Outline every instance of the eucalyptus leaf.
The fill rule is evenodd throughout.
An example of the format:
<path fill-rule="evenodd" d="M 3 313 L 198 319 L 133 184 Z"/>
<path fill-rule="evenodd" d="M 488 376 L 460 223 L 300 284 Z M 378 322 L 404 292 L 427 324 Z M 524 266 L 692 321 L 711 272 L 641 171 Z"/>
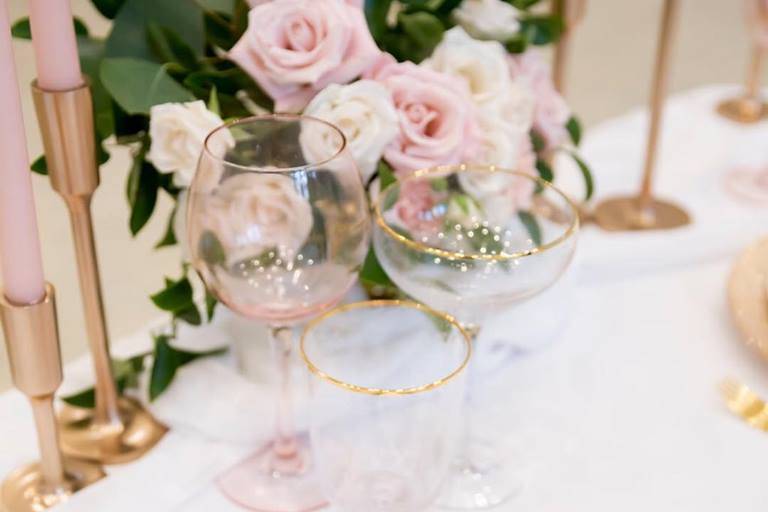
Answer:
<path fill-rule="evenodd" d="M 124 111 L 129 114 L 144 114 L 148 115 L 152 106 L 159 104 L 171 102 L 185 102 L 195 100 L 194 96 L 171 77 L 167 72 L 165 67 L 153 62 L 129 58 L 107 58 L 102 61 L 100 76 L 105 87 Z"/>
<path fill-rule="evenodd" d="M 114 19 L 112 30 L 106 42 L 106 56 L 110 58 L 121 57 L 130 57 L 147 60 L 154 60 L 155 56 L 148 42 L 147 37 L 148 26 L 153 23 L 163 27 L 171 27 L 198 56 L 203 56 L 205 37 L 203 23 L 203 11 L 198 5 L 190 1 L 180 2 L 176 0 L 125 0 L 123 6 L 119 11 Z"/>
<path fill-rule="evenodd" d="M 198 57 L 190 46 L 174 31 L 166 27 L 163 27 L 151 21 L 147 27 L 147 33 L 148 43 L 153 52 L 162 63 L 175 63 L 190 71 L 194 71 L 200 67 Z"/>

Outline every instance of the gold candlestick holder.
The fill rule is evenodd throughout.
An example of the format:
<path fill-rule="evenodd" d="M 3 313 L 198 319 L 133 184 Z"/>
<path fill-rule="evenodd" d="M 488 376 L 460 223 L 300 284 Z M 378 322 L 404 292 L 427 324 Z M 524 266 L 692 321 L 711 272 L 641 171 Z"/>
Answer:
<path fill-rule="evenodd" d="M 108 464 L 129 462 L 141 456 L 158 442 L 167 431 L 167 427 L 158 422 L 135 400 L 118 397 L 112 370 L 91 215 L 91 199 L 99 184 L 99 178 L 94 139 L 93 110 L 90 89 L 87 83 L 69 91 L 46 91 L 32 83 L 32 90 L 39 123 L 41 128 L 48 169 L 53 188 L 64 199 L 70 215 L 85 316 L 85 322 L 95 373 L 95 408 L 89 409 L 65 406 L 59 416 L 63 451 L 68 454 Z"/>
<path fill-rule="evenodd" d="M 564 25 L 563 31 L 554 49 L 553 68 L 553 81 L 557 90 L 561 95 L 565 96 L 566 92 L 566 80 L 568 63 L 570 58 L 570 52 L 572 44 L 572 39 L 575 28 L 579 25 L 585 16 L 587 0 L 553 0 L 553 12 L 560 17 Z"/>
<path fill-rule="evenodd" d="M 0 317 L 3 327 L 14 385 L 28 397 L 33 411 L 40 453 L 40 461 L 18 469 L 7 477 L 0 488 L 0 510 L 11 512 L 38 512 L 65 501 L 74 493 L 106 476 L 100 466 L 91 462 L 62 457 L 59 445 L 58 429 L 53 407 L 54 394 L 62 382 L 62 373 L 55 305 L 54 288 L 50 284 L 46 286 L 46 296 L 39 303 L 31 305 L 17 305 L 0 296 Z"/>
<path fill-rule="evenodd" d="M 768 42 L 768 4 L 762 0 L 746 0 L 745 4 L 746 10 L 746 19 L 747 27 L 753 42 L 751 61 L 747 74 L 745 88 L 743 94 L 738 97 L 725 100 L 719 104 L 716 109 L 721 116 L 736 122 L 744 124 L 754 123 L 768 117 L 768 106 L 761 96 L 759 84 L 764 59 Z"/>
<path fill-rule="evenodd" d="M 657 156 L 662 114 L 666 95 L 670 50 L 679 9 L 679 0 L 665 0 L 660 36 L 657 52 L 650 106 L 650 119 L 645 163 L 641 189 L 637 196 L 610 198 L 598 204 L 593 214 L 594 221 L 602 228 L 609 231 L 652 230 L 677 228 L 689 224 L 691 220 L 687 212 L 676 204 L 658 199 L 653 196 L 652 186 Z"/>

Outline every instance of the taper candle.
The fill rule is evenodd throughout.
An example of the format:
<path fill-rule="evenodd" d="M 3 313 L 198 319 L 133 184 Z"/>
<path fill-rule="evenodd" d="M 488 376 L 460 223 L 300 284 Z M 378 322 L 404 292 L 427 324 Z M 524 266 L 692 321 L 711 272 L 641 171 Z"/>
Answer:
<path fill-rule="evenodd" d="M 23 119 L 13 53 L 7 5 L 5 0 L 0 0 L 0 268 L 5 296 L 15 304 L 33 304 L 43 299 L 45 292 L 40 246 Z"/>
<path fill-rule="evenodd" d="M 70 0 L 30 0 L 29 4 L 31 29 L 37 69 L 37 85 L 44 90 L 57 91 L 70 90 L 82 85 L 83 81 L 79 60 L 70 3 Z"/>

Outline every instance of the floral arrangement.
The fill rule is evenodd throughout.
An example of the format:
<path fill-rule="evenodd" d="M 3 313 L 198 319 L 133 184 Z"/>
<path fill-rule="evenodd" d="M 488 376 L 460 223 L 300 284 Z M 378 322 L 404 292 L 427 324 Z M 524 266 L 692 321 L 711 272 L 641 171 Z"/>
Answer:
<path fill-rule="evenodd" d="M 226 120 L 270 112 L 300 112 L 330 121 L 342 129 L 365 184 L 370 185 L 378 178 L 381 186 L 417 168 L 456 163 L 490 163 L 553 179 L 551 156 L 560 149 L 572 154 L 584 175 L 588 199 L 593 187 L 588 169 L 574 152 L 580 137 L 579 123 L 553 86 L 547 62 L 537 48 L 555 42 L 563 27 L 557 16 L 541 12 L 540 0 L 248 0 L 91 0 L 100 13 L 114 22 L 106 38 L 92 37 L 83 23 L 75 19 L 82 67 L 91 82 L 100 163 L 107 162 L 106 140 L 130 147 L 134 156 L 125 187 L 131 210 L 128 226 L 136 236 L 153 216 L 159 194 L 170 196 L 175 205 L 157 249 L 184 243 L 183 210 L 205 135 Z M 188 264 L 183 260 L 179 277 L 166 278 L 164 287 L 150 299 L 172 317 L 171 328 L 156 335 L 149 397 L 156 397 L 167 387 L 178 367 L 201 355 L 175 349 L 172 344 L 179 322 L 198 325 L 214 316 L 215 300 L 206 293 L 205 312 L 197 304 Z M 371 253 L 360 275 L 369 289 L 391 285 Z M 122 387 L 133 385 L 148 353 L 116 364 Z M 28 20 L 19 20 L 13 30 L 16 37 L 29 37 Z M 46 173 L 42 156 L 31 166 L 35 172 Z M 75 401 L 87 403 L 87 392 Z"/>

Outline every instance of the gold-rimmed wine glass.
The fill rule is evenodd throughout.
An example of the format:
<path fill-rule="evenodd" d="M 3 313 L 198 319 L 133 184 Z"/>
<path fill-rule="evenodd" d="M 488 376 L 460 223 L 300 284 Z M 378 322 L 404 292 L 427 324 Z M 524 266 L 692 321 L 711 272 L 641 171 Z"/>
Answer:
<path fill-rule="evenodd" d="M 277 422 L 272 442 L 218 478 L 217 483 L 226 496 L 242 506 L 253 510 L 275 512 L 298 512 L 316 509 L 325 502 L 314 478 L 306 438 L 297 434 L 293 426 L 290 373 L 292 346 L 291 326 L 316 316 L 339 302 L 354 282 L 369 246 L 370 214 L 362 183 L 341 131 L 329 123 L 309 117 L 288 115 L 271 115 L 244 119 L 219 127 L 208 136 L 190 191 L 187 218 L 191 261 L 211 292 L 235 313 L 270 324 L 270 339 L 280 378 L 276 391 Z"/>
<path fill-rule="evenodd" d="M 486 166 L 460 165 L 421 170 L 401 179 L 381 192 L 376 201 L 373 239 L 376 255 L 389 276 L 407 295 L 432 307 L 453 314 L 468 330 L 478 333 L 488 315 L 506 309 L 548 288 L 561 276 L 571 261 L 576 247 L 579 219 L 577 207 L 568 197 L 549 183 L 528 174 Z M 496 506 L 512 496 L 519 483 L 508 470 L 513 461 L 506 461 L 498 439 L 483 434 L 471 420 L 477 411 L 472 411 L 464 449 L 438 502 L 448 508 L 475 510 Z M 484 357 L 482 345 L 475 349 L 476 359 Z"/>
<path fill-rule="evenodd" d="M 310 429 L 314 456 L 326 496 L 338 512 L 422 512 L 433 502 L 457 452 L 462 432 L 462 422 L 467 366 L 472 352 L 470 337 L 455 319 L 421 304 L 407 301 L 368 301 L 341 306 L 308 323 L 301 340 L 301 354 L 311 374 Z"/>

